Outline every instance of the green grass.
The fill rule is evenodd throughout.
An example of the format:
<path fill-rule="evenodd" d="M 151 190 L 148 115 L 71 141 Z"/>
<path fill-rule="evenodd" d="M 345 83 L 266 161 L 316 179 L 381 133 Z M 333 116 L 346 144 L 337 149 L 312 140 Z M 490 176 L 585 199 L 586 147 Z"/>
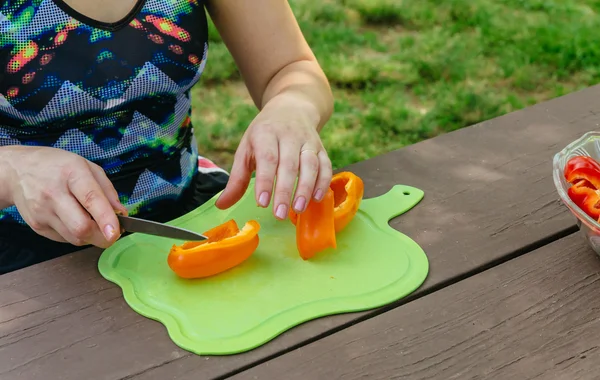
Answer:
<path fill-rule="evenodd" d="M 335 114 L 322 133 L 324 143 L 336 168 L 485 120 L 598 83 L 600 78 L 599 0 L 289 0 L 306 37 L 331 82 L 335 98 Z M 245 129 L 257 112 L 240 80 L 240 76 L 230 55 L 211 24 L 209 59 L 205 74 L 194 90 L 194 122 L 202 154 L 229 169 L 237 145 Z"/>

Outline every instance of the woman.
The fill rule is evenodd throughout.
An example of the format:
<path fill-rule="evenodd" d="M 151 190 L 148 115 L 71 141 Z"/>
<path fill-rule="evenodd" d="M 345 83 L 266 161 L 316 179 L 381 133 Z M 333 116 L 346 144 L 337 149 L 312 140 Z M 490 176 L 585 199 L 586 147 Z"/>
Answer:
<path fill-rule="evenodd" d="M 304 39 L 286 0 L 241 1 L 237 0 L 103 0 L 0 0 L 0 201 L 0 274 L 77 250 L 82 245 L 109 246 L 120 236 L 115 211 L 159 221 L 171 220 L 195 208 L 223 189 L 216 206 L 223 209 L 233 206 L 246 191 L 252 172 L 256 171 L 255 195 L 258 206 L 272 207 L 275 218 L 285 219 L 290 207 L 301 213 L 311 199 L 319 202 L 331 178 L 331 165 L 318 133 L 332 113 L 332 97 L 327 80 Z M 230 177 L 221 170 L 201 169 L 212 164 L 198 155 L 190 121 L 190 89 L 198 80 L 208 60 L 206 8 L 237 63 L 250 93 L 260 111 L 247 129 L 236 152 Z M 293 190 L 296 178 L 299 184 L 295 195 Z"/>

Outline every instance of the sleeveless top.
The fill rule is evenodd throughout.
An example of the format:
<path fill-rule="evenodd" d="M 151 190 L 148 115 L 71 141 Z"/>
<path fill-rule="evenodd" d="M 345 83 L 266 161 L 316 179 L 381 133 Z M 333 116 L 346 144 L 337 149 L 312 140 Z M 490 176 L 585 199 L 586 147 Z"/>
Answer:
<path fill-rule="evenodd" d="M 121 21 L 114 23 L 99 22 L 79 13 L 61 0 L 0 0 L 0 146 L 21 145 L 55 147 L 76 153 L 102 167 L 117 190 L 121 201 L 132 215 L 152 211 L 153 206 L 179 198 L 190 185 L 198 169 L 198 154 L 191 123 L 190 89 L 199 79 L 205 66 L 208 46 L 207 20 L 202 0 L 138 0 L 137 6 Z M 0 223 L 25 223 L 13 205 L 0 211 Z"/>

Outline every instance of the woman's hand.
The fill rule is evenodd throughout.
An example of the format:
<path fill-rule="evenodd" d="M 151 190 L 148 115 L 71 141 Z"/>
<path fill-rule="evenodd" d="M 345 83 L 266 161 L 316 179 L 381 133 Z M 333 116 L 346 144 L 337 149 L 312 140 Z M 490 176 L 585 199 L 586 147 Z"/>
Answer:
<path fill-rule="evenodd" d="M 312 104 L 290 94 L 282 94 L 271 99 L 247 129 L 236 152 L 228 184 L 216 203 L 217 207 L 224 209 L 233 205 L 242 197 L 248 187 L 252 172 L 256 169 L 255 194 L 257 204 L 262 207 L 267 207 L 271 201 L 274 185 L 273 212 L 278 219 L 286 219 L 291 205 L 296 213 L 303 213 L 311 199 L 320 201 L 328 188 L 332 177 L 332 166 L 318 134 L 319 113 Z M 298 183 L 294 194 L 296 179 Z"/>
<path fill-rule="evenodd" d="M 89 244 L 104 248 L 109 246 L 120 236 L 119 223 L 114 211 L 127 214 L 127 210 L 119 201 L 117 193 L 112 184 L 100 167 L 76 154 L 59 149 L 43 147 L 7 146 L 0 148 L 0 158 L 3 168 L 7 168 L 8 176 L 3 176 L 10 188 L 8 192 L 10 198 L 9 202 L 15 205 L 27 224 L 37 233 L 52 240 L 69 243 L 80 246 Z"/>
<path fill-rule="evenodd" d="M 319 201 L 328 188 L 332 174 L 331 164 L 318 133 L 330 117 L 333 110 L 333 99 L 329 83 L 315 56 L 303 36 L 288 1 L 272 0 L 240 1 L 236 0 L 207 0 L 207 8 L 214 23 L 233 57 L 254 102 L 261 111 L 246 131 L 237 150 L 229 182 L 216 204 L 220 209 L 228 208 L 237 202 L 246 191 L 252 172 L 256 169 L 256 202 L 263 207 L 267 207 L 271 201 L 274 183 L 276 178 L 273 200 L 273 211 L 277 218 L 285 220 L 291 205 L 297 213 L 303 212 L 311 199 Z M 294 183 L 297 178 L 299 183 L 294 195 Z"/>

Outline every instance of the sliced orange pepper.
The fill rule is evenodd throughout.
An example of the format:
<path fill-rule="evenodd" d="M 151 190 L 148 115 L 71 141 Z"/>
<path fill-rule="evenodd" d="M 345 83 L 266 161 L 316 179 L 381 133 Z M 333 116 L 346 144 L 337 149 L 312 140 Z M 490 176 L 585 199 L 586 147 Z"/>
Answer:
<path fill-rule="evenodd" d="M 334 193 L 335 197 L 334 203 L 335 207 L 334 211 L 335 227 L 336 233 L 342 231 L 355 216 L 358 210 L 364 194 L 364 184 L 361 178 L 350 172 L 340 172 L 333 176 L 330 186 Z"/>
<path fill-rule="evenodd" d="M 334 221 L 336 233 L 342 231 L 355 216 L 357 212 L 364 194 L 364 184 L 361 178 L 350 172 L 340 172 L 332 177 L 330 187 L 333 191 L 334 195 Z M 288 216 L 294 226 L 297 222 L 298 215 L 291 209 Z"/>
<path fill-rule="evenodd" d="M 296 225 L 297 223 L 298 214 L 292 209 L 290 208 L 289 214 L 288 216 L 290 220 L 293 225 Z"/>
<path fill-rule="evenodd" d="M 305 260 L 312 258 L 317 253 L 329 247 L 336 248 L 336 239 L 333 212 L 334 214 L 334 195 L 332 190 L 329 189 L 321 202 L 310 202 L 306 210 L 297 216 L 296 231 L 296 235 L 297 247 L 301 257 Z"/>
<path fill-rule="evenodd" d="M 167 259 L 169 267 L 179 276 L 183 278 L 201 278 L 211 276 L 228 270 L 242 263 L 252 255 L 258 246 L 259 242 L 258 233 L 260 229 L 259 223 L 253 220 L 248 221 L 240 231 L 237 224 L 233 219 L 204 233 L 209 239 L 198 242 L 185 242 L 180 246 L 174 245 L 171 249 Z"/>

